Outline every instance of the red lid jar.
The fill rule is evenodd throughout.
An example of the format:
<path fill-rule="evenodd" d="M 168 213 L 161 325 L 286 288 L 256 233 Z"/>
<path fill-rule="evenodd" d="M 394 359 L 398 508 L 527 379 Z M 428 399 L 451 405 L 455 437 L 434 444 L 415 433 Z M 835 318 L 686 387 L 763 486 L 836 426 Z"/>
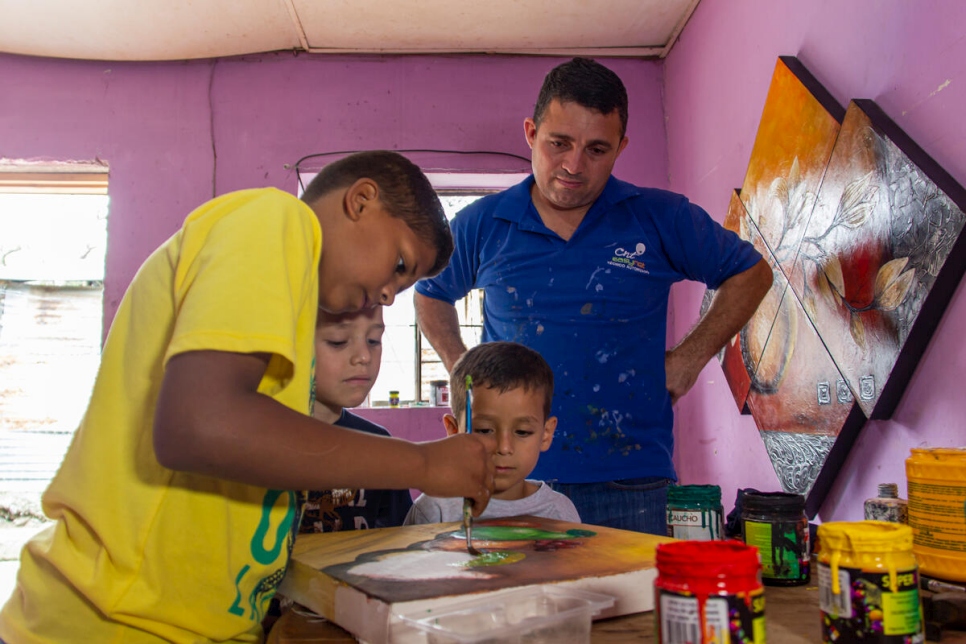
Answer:
<path fill-rule="evenodd" d="M 656 553 L 657 577 L 655 581 L 655 605 L 657 641 L 661 643 L 685 642 L 706 643 L 725 641 L 755 644 L 765 644 L 764 598 L 758 549 L 737 541 L 679 541 L 657 545 Z"/>

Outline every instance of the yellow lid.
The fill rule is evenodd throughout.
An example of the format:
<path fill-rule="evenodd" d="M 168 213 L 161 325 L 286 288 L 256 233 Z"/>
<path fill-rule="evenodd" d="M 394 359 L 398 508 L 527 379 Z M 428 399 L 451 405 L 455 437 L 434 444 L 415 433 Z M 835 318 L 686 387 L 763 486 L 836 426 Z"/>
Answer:
<path fill-rule="evenodd" d="M 958 458 L 966 458 L 966 448 L 962 447 L 938 447 L 934 448 L 912 448 L 910 452 L 914 455 L 931 456 L 937 459 Z"/>
<path fill-rule="evenodd" d="M 905 460 L 907 478 L 920 482 L 925 480 L 936 481 L 966 481 L 966 448 L 957 448 L 944 447 L 940 448 L 912 448 L 910 457 Z"/>
<path fill-rule="evenodd" d="M 860 521 L 858 522 L 829 522 L 818 525 L 818 539 L 821 549 L 825 549 L 856 553 L 866 552 L 886 553 L 912 551 L 913 535 L 911 527 L 907 525 L 880 521 Z"/>
<path fill-rule="evenodd" d="M 863 568 L 873 562 L 876 568 L 883 566 L 888 570 L 889 588 L 892 592 L 898 592 L 898 573 L 900 568 L 905 570 L 916 567 L 913 551 L 913 532 L 909 525 L 878 521 L 862 521 L 857 522 L 831 522 L 818 525 L 818 537 L 820 561 L 829 565 L 831 570 L 832 592 L 837 595 L 842 592 L 838 571 L 840 565 L 847 567 L 854 566 Z"/>

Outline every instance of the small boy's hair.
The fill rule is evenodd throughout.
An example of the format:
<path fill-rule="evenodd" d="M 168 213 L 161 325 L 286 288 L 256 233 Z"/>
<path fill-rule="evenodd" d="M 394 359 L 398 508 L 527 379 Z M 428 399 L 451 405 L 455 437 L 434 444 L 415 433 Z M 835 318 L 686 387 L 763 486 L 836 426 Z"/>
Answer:
<path fill-rule="evenodd" d="M 427 276 L 436 275 L 447 265 L 454 249 L 454 244 L 447 219 L 437 194 L 421 169 L 401 154 L 390 151 L 363 151 L 348 156 L 323 167 L 305 189 L 300 199 L 310 205 L 323 196 L 335 190 L 349 187 L 359 179 L 369 178 L 379 186 L 381 200 L 391 216 L 401 219 L 422 240 L 430 244 L 436 250 L 436 259 Z"/>
<path fill-rule="evenodd" d="M 581 57 L 577 57 L 552 69 L 545 78 L 534 109 L 533 120 L 538 127 L 549 105 L 554 98 L 563 103 L 574 102 L 583 107 L 596 110 L 607 116 L 617 109 L 621 124 L 621 138 L 626 134 L 628 115 L 628 99 L 626 89 L 619 76 L 611 70 L 591 59 Z"/>
<path fill-rule="evenodd" d="M 522 387 L 529 392 L 542 392 L 544 399 L 544 418 L 550 417 L 554 383 L 553 372 L 544 358 L 536 351 L 516 342 L 499 341 L 482 343 L 463 354 L 454 365 L 450 381 L 450 403 L 453 413 L 458 419 L 462 419 L 466 408 L 466 375 L 472 376 L 472 386 L 496 389 L 501 393 Z"/>

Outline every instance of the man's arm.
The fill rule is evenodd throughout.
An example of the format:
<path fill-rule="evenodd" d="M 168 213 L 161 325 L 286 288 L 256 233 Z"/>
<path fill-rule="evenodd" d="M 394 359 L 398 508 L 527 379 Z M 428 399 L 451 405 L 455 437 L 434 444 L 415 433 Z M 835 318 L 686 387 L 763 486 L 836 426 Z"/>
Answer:
<path fill-rule="evenodd" d="M 256 390 L 268 363 L 268 355 L 198 350 L 171 357 L 165 371 L 154 421 L 154 445 L 157 461 L 166 467 L 268 488 L 285 489 L 373 488 L 392 489 L 417 488 L 433 496 L 473 498 L 475 515 L 485 510 L 493 484 L 493 464 L 478 436 L 462 435 L 420 444 L 337 427 L 296 412 Z"/>
<path fill-rule="evenodd" d="M 690 390 L 704 366 L 748 321 L 772 285 L 773 273 L 767 262 L 763 259 L 752 267 L 726 280 L 717 290 L 708 311 L 675 348 L 666 353 L 666 381 L 673 403 Z"/>
<path fill-rule="evenodd" d="M 443 301 L 428 297 L 417 292 L 413 294 L 417 321 L 422 332 L 427 338 L 442 360 L 447 372 L 451 372 L 455 361 L 468 350 L 461 337 L 458 316 L 454 305 Z"/>

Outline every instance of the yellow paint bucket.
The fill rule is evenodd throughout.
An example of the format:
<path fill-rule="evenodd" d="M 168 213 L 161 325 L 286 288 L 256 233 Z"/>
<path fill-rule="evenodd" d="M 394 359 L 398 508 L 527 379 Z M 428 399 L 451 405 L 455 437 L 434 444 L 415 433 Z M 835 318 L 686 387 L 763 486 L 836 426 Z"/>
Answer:
<path fill-rule="evenodd" d="M 823 642 L 849 642 L 861 640 L 877 644 L 892 642 L 923 642 L 924 631 L 917 565 L 913 552 L 912 532 L 910 526 L 880 521 L 830 522 L 818 526 L 818 580 Z"/>
<path fill-rule="evenodd" d="M 913 550 L 923 574 L 949 580 L 966 581 L 966 448 L 914 448 L 906 462 L 906 471 L 908 482 L 908 507 L 909 523 L 913 531 Z"/>

